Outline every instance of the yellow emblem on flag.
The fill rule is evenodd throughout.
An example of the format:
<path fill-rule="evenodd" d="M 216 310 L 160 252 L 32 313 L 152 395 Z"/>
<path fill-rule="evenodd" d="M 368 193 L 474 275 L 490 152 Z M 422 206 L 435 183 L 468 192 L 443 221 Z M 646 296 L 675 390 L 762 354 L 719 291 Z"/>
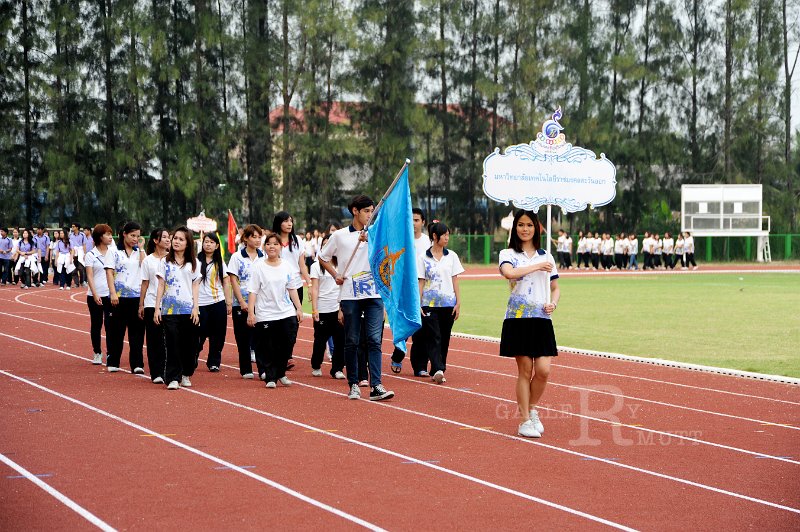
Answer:
<path fill-rule="evenodd" d="M 386 287 L 391 291 L 391 277 L 394 273 L 396 263 L 405 251 L 405 248 L 402 248 L 398 251 L 390 254 L 388 246 L 384 246 L 384 252 L 385 256 L 381 261 L 379 267 L 379 273 L 381 280 Z"/>

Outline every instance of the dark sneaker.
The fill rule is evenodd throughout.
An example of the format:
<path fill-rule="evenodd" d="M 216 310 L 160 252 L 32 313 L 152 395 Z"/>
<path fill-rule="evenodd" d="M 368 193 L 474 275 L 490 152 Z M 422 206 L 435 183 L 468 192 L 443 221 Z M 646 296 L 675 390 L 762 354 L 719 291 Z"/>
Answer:
<path fill-rule="evenodd" d="M 389 399 L 395 396 L 393 391 L 388 391 L 380 384 L 373 387 L 371 390 L 369 399 L 372 401 L 377 401 Z"/>

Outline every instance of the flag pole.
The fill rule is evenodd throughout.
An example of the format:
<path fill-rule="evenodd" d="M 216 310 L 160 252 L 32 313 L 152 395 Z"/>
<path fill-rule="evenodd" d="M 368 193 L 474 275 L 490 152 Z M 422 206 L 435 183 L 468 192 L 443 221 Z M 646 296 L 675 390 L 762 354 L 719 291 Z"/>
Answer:
<path fill-rule="evenodd" d="M 551 240 L 551 222 L 552 218 L 551 213 L 552 204 L 547 204 L 547 226 L 546 233 L 547 251 L 550 252 Z M 550 276 L 548 272 L 544 272 L 546 273 L 546 298 L 547 305 L 551 303 Z"/>
<path fill-rule="evenodd" d="M 361 231 L 362 235 L 366 231 L 382 206 L 385 200 L 393 190 L 402 174 L 412 161 L 406 157 L 404 164 L 375 208 L 363 229 Z M 345 266 L 340 275 L 344 278 L 347 271 L 357 251 L 360 247 L 360 241 L 355 247 Z"/>

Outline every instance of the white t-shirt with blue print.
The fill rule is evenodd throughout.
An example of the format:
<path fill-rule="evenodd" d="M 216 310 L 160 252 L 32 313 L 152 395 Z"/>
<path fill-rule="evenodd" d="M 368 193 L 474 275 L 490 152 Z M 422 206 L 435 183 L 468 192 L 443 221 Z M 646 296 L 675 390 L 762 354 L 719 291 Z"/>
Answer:
<path fill-rule="evenodd" d="M 550 281 L 559 278 L 555 261 L 550 253 L 540 248 L 530 256 L 522 252 L 517 252 L 512 249 L 503 249 L 499 255 L 499 267 L 508 264 L 515 268 L 529 266 L 548 261 L 552 266 L 552 272 L 540 271 L 532 272 L 517 279 L 509 281 L 511 290 L 507 306 L 505 318 L 540 318 L 551 319 L 551 316 L 544 312 L 544 306 L 547 302 L 547 295 L 550 290 Z"/>
<path fill-rule="evenodd" d="M 112 258 L 115 272 L 114 286 L 117 296 L 121 298 L 139 298 L 141 289 L 141 267 L 140 252 L 138 249 L 133 251 L 129 257 L 124 249 L 117 249 L 114 253 Z"/>
<path fill-rule="evenodd" d="M 430 307 L 454 307 L 457 302 L 452 280 L 453 277 L 465 271 L 455 251 L 445 249 L 441 260 L 437 260 L 429 250 L 417 256 L 417 266 L 418 278 L 425 280 L 421 301 L 423 306 Z"/>
<path fill-rule="evenodd" d="M 171 315 L 191 315 L 194 305 L 192 293 L 193 283 L 199 282 L 201 275 L 199 262 L 195 261 L 195 268 L 193 272 L 191 263 L 185 263 L 182 267 L 173 262 L 167 262 L 166 258 L 161 260 L 157 274 L 157 277 L 165 280 L 165 290 L 162 298 L 161 311 L 162 316 Z"/>
<path fill-rule="evenodd" d="M 253 265 L 262 260 L 264 256 L 262 250 L 257 250 L 258 257 L 255 261 L 250 258 L 245 247 L 233 254 L 230 259 L 227 268 L 228 274 L 237 277 L 239 284 L 241 294 L 245 302 L 248 302 L 249 289 L 248 287 L 251 276 L 251 272 Z M 234 297 L 232 303 L 234 307 L 240 306 L 238 299 Z"/>

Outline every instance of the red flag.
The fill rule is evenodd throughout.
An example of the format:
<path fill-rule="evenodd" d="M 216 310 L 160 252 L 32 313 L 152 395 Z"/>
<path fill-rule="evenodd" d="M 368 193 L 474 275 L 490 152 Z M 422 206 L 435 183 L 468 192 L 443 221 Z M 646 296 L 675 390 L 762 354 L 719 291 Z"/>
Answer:
<path fill-rule="evenodd" d="M 230 210 L 228 212 L 228 221 L 227 242 L 227 246 L 229 253 L 233 254 L 236 250 L 237 247 L 235 239 L 238 234 L 238 228 L 236 224 L 235 220 Z"/>

